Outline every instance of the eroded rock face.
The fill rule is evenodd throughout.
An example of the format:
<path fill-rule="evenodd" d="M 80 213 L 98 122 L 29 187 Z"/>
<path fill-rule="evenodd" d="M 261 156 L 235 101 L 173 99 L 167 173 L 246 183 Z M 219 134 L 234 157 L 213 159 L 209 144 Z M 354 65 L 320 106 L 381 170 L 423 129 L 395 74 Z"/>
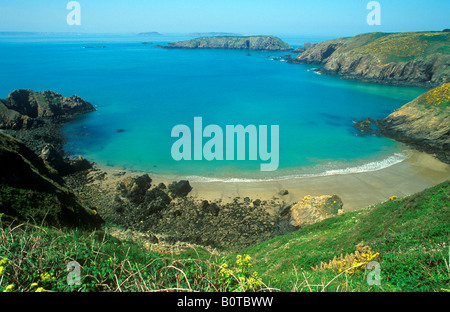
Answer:
<path fill-rule="evenodd" d="M 0 133 L 0 212 L 21 219 L 39 223 L 44 222 L 51 225 L 58 226 L 85 227 L 90 228 L 99 226 L 103 221 L 94 210 L 88 208 L 79 203 L 73 192 L 66 187 L 64 182 L 58 174 L 54 172 L 33 152 L 21 142 L 9 136 Z"/>
<path fill-rule="evenodd" d="M 310 196 L 306 196 L 300 201 L 293 204 L 290 209 L 291 217 L 291 222 L 290 222 L 292 226 L 301 227 L 319 222 L 325 219 L 330 217 L 335 216 L 343 212 L 343 203 L 339 196 L 335 195 L 325 195 L 316 197 Z"/>
<path fill-rule="evenodd" d="M 63 97 L 62 95 L 52 91 L 46 91 L 40 92 L 23 89 L 11 92 L 7 99 L 0 100 L 0 129 L 7 129 L 18 130 L 23 128 L 28 129 L 41 125 L 45 119 L 62 122 L 67 121 L 79 115 L 94 111 L 95 109 L 91 104 L 85 101 L 78 96 L 74 95 L 70 97 Z"/>
<path fill-rule="evenodd" d="M 387 117 L 377 121 L 383 135 L 405 143 L 424 151 L 432 154 L 436 154 L 438 158 L 447 163 L 450 163 L 450 82 L 439 87 L 429 91 L 394 112 Z"/>
<path fill-rule="evenodd" d="M 440 51 L 437 43 L 442 44 L 448 43 L 448 35 L 442 32 L 426 33 L 408 33 L 390 34 L 378 33 L 364 34 L 349 38 L 343 38 L 321 42 L 313 45 L 298 56 L 288 61 L 292 63 L 315 64 L 322 65 L 320 72 L 326 74 L 336 74 L 347 79 L 357 79 L 363 81 L 390 84 L 426 87 L 435 87 L 450 81 L 450 55 Z M 416 45 L 421 48 L 412 49 Z M 430 39 L 439 37 L 438 40 Z"/>

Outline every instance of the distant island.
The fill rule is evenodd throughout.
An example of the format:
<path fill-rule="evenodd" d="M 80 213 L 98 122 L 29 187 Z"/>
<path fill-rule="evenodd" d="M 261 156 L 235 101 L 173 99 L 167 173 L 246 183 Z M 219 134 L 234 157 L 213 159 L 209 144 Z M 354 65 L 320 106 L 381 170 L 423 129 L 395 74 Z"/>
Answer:
<path fill-rule="evenodd" d="M 213 36 L 243 36 L 240 34 L 235 33 L 219 32 L 200 32 L 198 33 L 189 33 L 188 36 L 202 37 Z"/>
<path fill-rule="evenodd" d="M 215 36 L 211 37 L 203 37 L 182 41 L 170 43 L 163 48 L 176 49 L 227 49 L 244 50 L 267 51 L 286 51 L 293 50 L 292 47 L 278 38 L 273 36 Z"/>
<path fill-rule="evenodd" d="M 138 36 L 161 36 L 163 35 L 157 32 L 144 32 L 142 33 L 138 33 Z"/>
<path fill-rule="evenodd" d="M 449 47 L 450 33 L 445 31 L 429 32 L 381 33 L 382 32 L 362 34 L 352 37 L 341 38 L 317 43 L 305 49 L 296 57 L 289 60 L 290 63 L 313 64 L 318 64 L 322 65 L 319 71 L 325 74 L 337 74 L 346 79 L 357 79 L 362 81 L 433 88 L 450 81 L 450 51 Z"/>

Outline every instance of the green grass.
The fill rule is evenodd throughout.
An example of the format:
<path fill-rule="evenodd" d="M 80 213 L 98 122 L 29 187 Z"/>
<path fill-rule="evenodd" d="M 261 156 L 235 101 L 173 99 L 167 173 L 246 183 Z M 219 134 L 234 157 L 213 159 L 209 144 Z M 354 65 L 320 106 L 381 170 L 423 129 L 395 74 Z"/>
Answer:
<path fill-rule="evenodd" d="M 443 110 L 448 108 L 450 104 L 450 83 L 447 83 L 440 86 L 430 90 L 418 97 L 412 104 L 415 105 L 419 105 L 428 108 L 434 108 Z"/>
<path fill-rule="evenodd" d="M 289 235 L 279 237 L 244 250 L 242 254 L 248 254 L 255 259 L 255 269 L 269 286 L 287 291 L 298 290 L 310 291 L 310 285 L 317 285 L 313 290 L 380 291 L 437 291 L 450 288 L 449 249 L 450 227 L 450 181 L 416 195 L 379 204 L 363 210 L 344 214 L 302 229 Z M 380 286 L 368 286 L 364 272 L 358 272 L 352 275 L 342 274 L 330 284 L 326 286 L 339 273 L 331 270 L 316 272 L 310 268 L 323 262 L 327 262 L 336 257 L 354 252 L 357 244 L 362 242 L 371 247 L 373 251 L 380 253 L 381 278 L 382 282 Z"/>
<path fill-rule="evenodd" d="M 396 63 L 401 62 L 405 62 L 417 59 L 425 59 L 437 53 L 445 55 L 449 54 L 450 33 L 438 32 L 411 32 L 407 33 L 371 33 L 353 37 L 347 39 L 348 48 L 357 53 L 367 54 L 371 54 L 379 57 L 383 62 L 388 63 L 392 62 Z"/>
<path fill-rule="evenodd" d="M 450 288 L 450 258 L 449 249 L 450 227 L 450 180 L 413 196 L 388 201 L 359 211 L 347 213 L 301 229 L 293 233 L 258 244 L 234 254 L 214 255 L 195 247 L 181 254 L 165 254 L 146 249 L 141 243 L 116 239 L 103 230 L 94 231 L 66 230 L 20 223 L 0 214 L 0 291 L 127 291 L 353 291 L 441 291 Z M 358 243 L 363 243 L 379 254 L 378 260 L 381 270 L 381 285 L 367 285 L 367 272 L 359 270 L 352 274 L 330 270 L 315 271 L 311 268 L 345 254 L 354 253 Z M 71 286 L 67 284 L 67 264 L 71 261 L 77 261 L 81 266 L 81 286 Z"/>

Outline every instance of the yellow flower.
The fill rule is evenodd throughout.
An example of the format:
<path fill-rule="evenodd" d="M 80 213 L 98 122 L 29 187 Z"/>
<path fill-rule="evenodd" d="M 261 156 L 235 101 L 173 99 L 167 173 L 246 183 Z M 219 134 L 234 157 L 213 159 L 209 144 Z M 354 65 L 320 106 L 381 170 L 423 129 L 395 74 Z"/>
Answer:
<path fill-rule="evenodd" d="M 12 292 L 15 285 L 13 284 L 9 284 L 11 285 L 8 285 L 4 291 L 5 292 Z"/>
<path fill-rule="evenodd" d="M 38 286 L 38 284 L 36 283 L 32 283 L 30 286 L 30 288 L 33 288 Z"/>
<path fill-rule="evenodd" d="M 5 270 L 3 266 L 0 266 L 0 276 L 3 275 L 3 274 Z"/>
<path fill-rule="evenodd" d="M 43 292 L 44 289 L 42 287 L 38 287 L 40 288 L 37 288 L 35 292 Z"/>

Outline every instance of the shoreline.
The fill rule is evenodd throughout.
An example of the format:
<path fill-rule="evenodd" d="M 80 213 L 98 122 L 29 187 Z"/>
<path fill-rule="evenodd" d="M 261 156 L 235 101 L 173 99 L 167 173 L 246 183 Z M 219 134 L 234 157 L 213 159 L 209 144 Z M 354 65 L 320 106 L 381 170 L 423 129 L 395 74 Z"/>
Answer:
<path fill-rule="evenodd" d="M 412 150 L 408 158 L 400 162 L 379 170 L 353 173 L 321 176 L 297 177 L 266 181 L 241 181 L 237 182 L 221 181 L 189 181 L 192 189 L 188 196 L 198 200 L 207 200 L 211 202 L 220 201 L 224 203 L 231 203 L 237 197 L 243 198 L 248 197 L 252 200 L 280 200 L 286 202 L 300 201 L 304 196 L 338 195 L 344 201 L 344 211 L 355 211 L 388 200 L 392 196 L 402 197 L 416 193 L 450 179 L 450 166 L 442 162 L 433 156 L 423 152 Z M 149 174 L 153 181 L 153 186 L 162 183 L 169 184 L 174 181 L 185 180 L 190 180 L 182 176 L 167 176 L 138 171 L 131 171 L 118 167 L 95 164 L 94 168 L 107 173 L 106 180 L 112 183 L 127 176 L 135 176 L 143 174 Z M 283 196 L 279 194 L 280 190 L 288 190 L 288 194 Z"/>

